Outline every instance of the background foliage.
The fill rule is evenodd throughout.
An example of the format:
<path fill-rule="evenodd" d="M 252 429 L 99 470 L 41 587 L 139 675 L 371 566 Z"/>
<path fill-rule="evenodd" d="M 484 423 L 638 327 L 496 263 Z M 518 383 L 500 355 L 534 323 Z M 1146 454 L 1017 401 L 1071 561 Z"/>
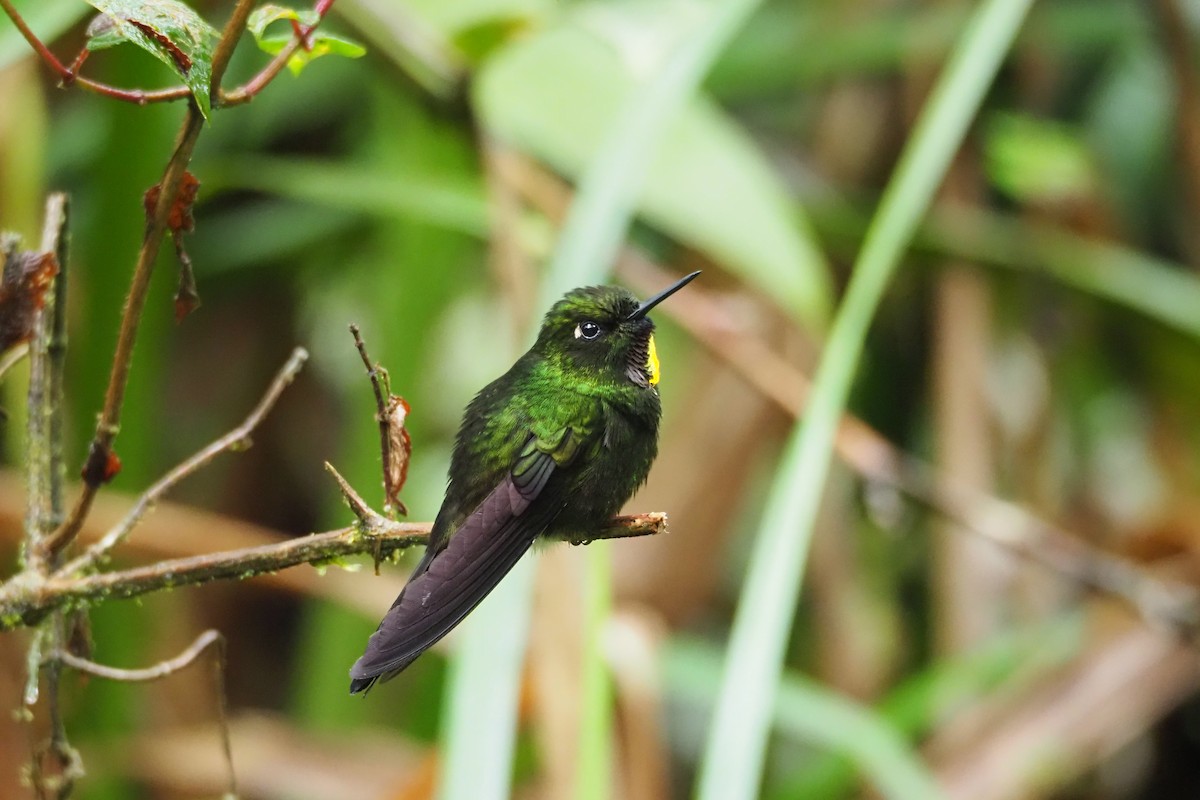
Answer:
<path fill-rule="evenodd" d="M 164 255 L 140 336 L 118 449 L 125 466 L 98 518 L 242 417 L 295 343 L 314 357 L 246 453 L 224 459 L 185 485 L 174 499 L 220 516 L 160 508 L 121 553 L 130 562 L 209 551 L 344 525 L 347 515 L 321 465 L 328 459 L 373 500 L 378 454 L 371 396 L 345 326 L 354 320 L 410 405 L 414 456 L 405 498 L 413 519 L 432 519 L 439 505 L 450 444 L 464 403 L 522 347 L 571 193 L 600 150 L 638 117 L 625 112 L 714 17 L 709 2 L 339 1 L 324 29 L 367 43 L 365 59 L 325 58 L 277 81 L 246 107 L 213 111 L 191 167 L 202 183 L 189 244 L 204 306 L 180 325 L 173 323 L 171 261 Z M 613 726 L 579 751 L 586 548 L 553 548 L 541 556 L 514 742 L 475 740 L 482 753 L 515 744 L 515 796 L 574 797 L 579 762 L 611 764 L 611 797 L 688 797 L 694 789 L 746 562 L 784 441 L 875 210 L 927 95 L 975 6 L 966 2 L 763 2 L 731 35 L 694 95 L 685 84 L 640 175 L 637 215 L 616 275 L 644 294 L 693 267 L 705 276 L 657 312 L 665 372 L 662 456 L 631 510 L 670 512 L 669 535 L 611 545 L 614 602 L 599 643 L 612 682 Z M 1192 42 L 1200 22 L 1191 5 L 1173 0 L 1043 0 L 1032 9 L 872 323 L 848 408 L 906 453 L 934 462 L 957 483 L 1002 497 L 1162 579 L 1197 579 L 1200 261 L 1200 100 Z M 762 798 L 914 797 L 1191 798 L 1198 741 L 1195 653 L 1123 605 L 983 541 L 885 484 L 835 462 L 824 495 L 771 722 Z M 227 634 L 235 755 L 246 797 L 432 797 L 446 737 L 447 647 L 363 700 L 346 695 L 346 671 L 406 575 L 404 566 L 363 571 L 297 569 L 278 578 L 175 592 L 99 607 L 92 615 L 97 660 L 128 667 L 171 656 L 206 626 Z M 36 241 L 43 193 L 67 188 L 74 199 L 69 385 L 72 463 L 80 460 L 103 392 L 121 303 L 142 231 L 141 193 L 159 177 L 183 109 L 178 105 L 135 107 L 79 91 L 58 91 L 6 19 L 0 25 L 0 226 Z M 68 683 L 69 725 L 90 769 L 79 798 L 185 797 L 221 791 L 211 678 L 200 668 L 151 686 Z M 30 0 L 15 4 L 62 59 L 79 50 L 91 8 L 79 0 Z M 170 86 L 173 73 L 149 55 L 124 46 L 91 54 L 88 73 L 122 86 Z M 28 732 L 6 715 L 0 723 L 0 795 L 17 797 Z M 15 707 L 22 691 L 24 635 L 0 637 L 0 693 Z M 24 508 L 15 476 L 0 491 L 0 545 L 13 558 Z M 5 381 L 5 458 L 20 464 L 22 379 Z M 231 67 L 231 81 L 251 75 L 265 60 L 247 33 Z M 218 29 L 229 9 L 217 1 L 193 6 Z"/>

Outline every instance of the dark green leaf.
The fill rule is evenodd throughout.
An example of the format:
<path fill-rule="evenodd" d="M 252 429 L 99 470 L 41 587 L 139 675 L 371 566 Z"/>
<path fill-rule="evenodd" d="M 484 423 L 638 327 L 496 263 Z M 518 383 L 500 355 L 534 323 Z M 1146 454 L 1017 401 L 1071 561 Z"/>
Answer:
<path fill-rule="evenodd" d="M 190 89 L 202 113 L 207 117 L 210 106 L 211 59 L 218 33 L 188 6 L 176 0 L 88 0 L 103 16 L 89 26 L 88 50 L 98 50 L 128 41 L 149 52 L 173 70 Z"/>

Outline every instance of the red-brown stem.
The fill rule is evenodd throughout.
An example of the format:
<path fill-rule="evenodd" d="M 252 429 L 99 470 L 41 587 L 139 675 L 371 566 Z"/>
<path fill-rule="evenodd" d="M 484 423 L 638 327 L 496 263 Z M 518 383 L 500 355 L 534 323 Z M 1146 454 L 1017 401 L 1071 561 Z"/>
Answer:
<path fill-rule="evenodd" d="M 109 98 L 131 103 L 141 106 L 161 102 L 167 102 L 185 99 L 191 96 L 191 91 L 187 86 L 182 86 L 156 90 L 124 89 L 93 80 L 80 76 L 73 76 L 69 82 L 95 93 Z"/>
<path fill-rule="evenodd" d="M 71 68 L 65 66 L 43 42 L 33 32 L 9 0 L 0 0 L 0 6 L 7 14 L 30 45 L 42 59 L 59 77 L 63 86 L 77 85 L 88 90 L 111 98 L 142 105 L 185 98 L 191 94 L 187 87 L 177 87 L 160 90 L 126 90 L 80 76 Z M 75 63 L 82 63 L 82 58 Z"/>
<path fill-rule="evenodd" d="M 278 76 L 296 50 L 305 45 L 316 26 L 308 26 L 257 74 L 244 84 L 228 93 L 218 88 L 230 58 L 220 51 L 227 42 L 230 55 L 253 6 L 254 2 L 240 2 L 226 26 L 213 58 L 213 73 L 210 93 L 215 107 L 239 105 L 248 102 Z M 124 89 L 78 75 L 75 69 L 65 66 L 33 32 L 9 0 L 0 0 L 0 6 L 9 16 L 30 45 L 59 77 L 64 87 L 75 85 L 109 98 L 142 106 L 154 103 L 185 99 L 191 96 L 190 87 L 180 86 L 156 90 Z M 320 19 L 324 17 L 335 0 L 318 0 L 313 8 Z M 83 63 L 80 58 L 75 65 Z"/>
<path fill-rule="evenodd" d="M 314 9 L 318 16 L 318 22 L 302 29 L 266 67 L 244 84 L 231 92 L 220 94 L 220 102 L 222 106 L 232 106 L 248 102 L 272 81 L 280 73 L 297 50 L 306 45 L 311 34 L 332 6 L 335 0 L 317 0 Z"/>
<path fill-rule="evenodd" d="M 89 512 L 96 493 L 104 481 L 100 476 L 106 475 L 106 468 L 119 427 L 133 351 L 156 259 L 167 228 L 168 218 L 205 119 L 194 101 L 189 107 L 172 156 L 164 172 L 157 201 L 148 221 L 124 308 L 104 403 L 84 469 L 85 483 L 80 495 L 64 523 L 40 543 L 41 554 L 48 561 L 74 540 Z M 255 0 L 239 0 L 215 50 L 212 65 L 214 79 L 223 75 L 243 26 Z M 10 0 L 0 0 L 7 8 L 11 8 Z"/>
<path fill-rule="evenodd" d="M 65 66 L 56 57 L 48 48 L 32 31 L 13 5 L 10 0 L 0 0 L 0 7 L 7 13 L 23 36 L 30 45 L 42 58 L 60 77 L 65 82 L 69 82 L 75 79 L 74 74 Z"/>
<path fill-rule="evenodd" d="M 266 67 L 244 84 L 232 91 L 220 94 L 220 104 L 224 107 L 239 105 L 250 101 L 270 83 L 283 70 L 290 58 L 300 46 L 299 40 L 293 39 Z"/>
<path fill-rule="evenodd" d="M 189 108 L 172 157 L 163 176 L 157 204 L 148 223 L 123 311 L 105 399 L 84 470 L 85 483 L 79 497 L 63 525 L 42 542 L 42 549 L 48 555 L 62 550 L 75 538 L 89 512 L 96 493 L 104 481 L 95 478 L 105 470 L 95 466 L 106 462 L 119 429 L 122 409 L 135 342 L 154 266 L 167 226 L 167 219 L 203 124 L 203 117 L 193 103 Z"/>

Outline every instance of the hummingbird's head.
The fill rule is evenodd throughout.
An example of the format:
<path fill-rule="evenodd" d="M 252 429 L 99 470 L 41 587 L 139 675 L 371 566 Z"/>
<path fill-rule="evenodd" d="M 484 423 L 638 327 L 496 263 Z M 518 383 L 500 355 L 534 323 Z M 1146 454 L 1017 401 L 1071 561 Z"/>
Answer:
<path fill-rule="evenodd" d="M 640 302 L 628 289 L 612 286 L 596 286 L 579 288 L 568 293 L 551 308 L 544 319 L 535 348 L 545 353 L 560 353 L 574 367 L 591 373 L 606 373 L 645 388 L 655 387 L 659 381 L 660 371 L 653 335 L 654 324 L 647 315 L 650 309 L 698 276 L 698 271 L 687 276 L 645 302 Z"/>

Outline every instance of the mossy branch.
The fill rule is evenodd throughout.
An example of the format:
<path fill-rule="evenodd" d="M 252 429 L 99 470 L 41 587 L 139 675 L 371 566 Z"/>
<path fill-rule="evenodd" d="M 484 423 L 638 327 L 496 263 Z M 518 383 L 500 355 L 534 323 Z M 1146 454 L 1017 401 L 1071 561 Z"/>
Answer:
<path fill-rule="evenodd" d="M 366 555 L 387 558 L 406 548 L 426 543 L 431 526 L 430 522 L 397 522 L 375 514 L 369 523 L 291 539 L 274 544 L 190 557 L 167 560 L 140 567 L 88 575 L 55 575 L 40 582 L 27 573 L 0 588 L 0 631 L 36 625 L 54 610 L 114 599 L 127 599 L 162 590 L 206 583 L 218 580 L 243 579 L 272 573 L 301 564 L 326 565 L 348 557 Z M 662 533 L 666 530 L 667 516 L 662 513 L 617 517 L 592 539 L 625 538 Z"/>

